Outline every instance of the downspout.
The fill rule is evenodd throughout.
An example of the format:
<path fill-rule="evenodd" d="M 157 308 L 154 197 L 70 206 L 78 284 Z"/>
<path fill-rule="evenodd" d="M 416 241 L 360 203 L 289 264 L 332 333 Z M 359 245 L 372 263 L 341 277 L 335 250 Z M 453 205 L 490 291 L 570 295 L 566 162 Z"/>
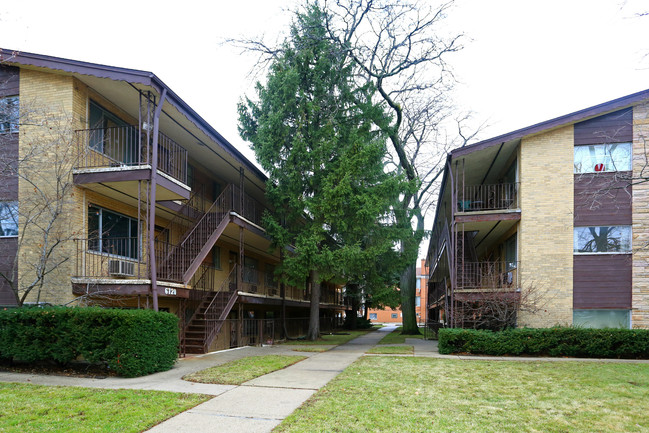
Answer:
<path fill-rule="evenodd" d="M 149 255 L 151 275 L 151 287 L 154 311 L 159 311 L 158 305 L 157 284 L 157 271 L 154 240 L 155 226 L 155 215 L 157 175 L 158 157 L 158 148 L 159 120 L 161 111 L 166 97 L 167 89 L 163 88 L 158 105 L 155 110 L 153 122 L 152 157 L 151 163 L 150 192 L 149 207 L 150 205 L 149 216 L 148 238 L 149 242 Z"/>

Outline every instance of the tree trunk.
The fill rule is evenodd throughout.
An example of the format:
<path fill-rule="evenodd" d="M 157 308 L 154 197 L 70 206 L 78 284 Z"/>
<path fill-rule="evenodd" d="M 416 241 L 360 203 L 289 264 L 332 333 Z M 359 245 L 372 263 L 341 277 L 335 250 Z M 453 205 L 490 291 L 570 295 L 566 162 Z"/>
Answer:
<path fill-rule="evenodd" d="M 358 314 L 359 304 L 358 284 L 352 283 L 347 283 L 347 294 L 351 302 L 351 310 L 347 312 L 345 323 L 345 328 L 352 330 L 357 330 L 357 318 Z"/>
<path fill-rule="evenodd" d="M 406 268 L 406 269 L 402 274 L 400 280 L 400 290 L 402 309 L 401 307 L 403 323 L 402 334 L 412 335 L 416 335 L 420 334 L 418 327 L 415 309 L 415 298 L 416 276 L 416 265 L 413 263 Z"/>
<path fill-rule="evenodd" d="M 320 335 L 319 316 L 320 288 L 320 283 L 317 271 L 313 270 L 310 273 L 311 290 L 310 309 L 309 329 L 306 338 L 311 341 L 314 341 L 318 339 Z"/>

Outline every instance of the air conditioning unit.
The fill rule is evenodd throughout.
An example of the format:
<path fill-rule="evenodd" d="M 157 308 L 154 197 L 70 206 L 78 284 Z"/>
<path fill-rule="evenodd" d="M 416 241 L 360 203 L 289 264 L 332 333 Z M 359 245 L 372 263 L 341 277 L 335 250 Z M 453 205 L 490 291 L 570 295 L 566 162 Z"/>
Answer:
<path fill-rule="evenodd" d="M 109 274 L 113 276 L 135 276 L 135 263 L 122 260 L 109 260 L 108 264 Z"/>

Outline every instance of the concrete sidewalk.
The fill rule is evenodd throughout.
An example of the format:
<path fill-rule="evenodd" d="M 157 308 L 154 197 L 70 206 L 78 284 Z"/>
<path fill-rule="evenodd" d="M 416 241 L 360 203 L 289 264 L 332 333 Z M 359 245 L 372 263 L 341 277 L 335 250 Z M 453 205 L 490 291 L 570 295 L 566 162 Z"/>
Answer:
<path fill-rule="evenodd" d="M 249 381 L 240 386 L 232 387 L 206 402 L 180 414 L 156 426 L 148 431 L 157 433 L 166 432 L 246 432 L 250 433 L 269 432 L 296 409 L 314 393 L 322 387 L 373 346 L 388 332 L 392 331 L 395 327 L 388 327 L 362 336 L 326 352 L 316 354 L 303 361 L 283 369 Z"/>

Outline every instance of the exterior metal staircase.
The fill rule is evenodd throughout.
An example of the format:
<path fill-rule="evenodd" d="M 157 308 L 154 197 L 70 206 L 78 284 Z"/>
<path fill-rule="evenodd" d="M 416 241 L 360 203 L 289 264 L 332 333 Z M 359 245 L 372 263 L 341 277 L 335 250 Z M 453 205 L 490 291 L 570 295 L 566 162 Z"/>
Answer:
<path fill-rule="evenodd" d="M 180 238 L 178 244 L 160 240 L 156 242 L 158 269 L 158 280 L 180 282 L 188 284 L 229 223 L 229 212 L 234 209 L 234 190 L 232 185 L 228 185 L 219 196 L 205 212 L 183 212 L 187 214 L 192 214 L 200 216 L 194 225 L 190 227 Z M 172 221 L 166 230 L 171 232 Z"/>
<path fill-rule="evenodd" d="M 216 291 L 205 291 L 196 308 L 181 330 L 180 349 L 181 356 L 187 353 L 197 354 L 200 353 L 206 353 L 212 343 L 218 334 L 237 299 L 236 274 L 237 265 L 235 265 L 227 278 Z"/>

